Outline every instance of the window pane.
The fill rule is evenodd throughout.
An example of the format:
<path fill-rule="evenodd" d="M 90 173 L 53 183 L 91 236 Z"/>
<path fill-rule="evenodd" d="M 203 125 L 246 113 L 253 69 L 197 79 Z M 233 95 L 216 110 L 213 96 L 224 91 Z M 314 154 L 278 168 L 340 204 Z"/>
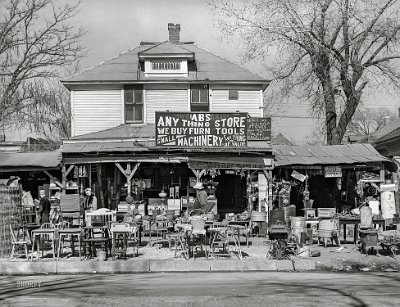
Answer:
<path fill-rule="evenodd" d="M 133 101 L 133 90 L 125 90 L 125 102 L 132 103 Z"/>
<path fill-rule="evenodd" d="M 238 91 L 236 90 L 229 90 L 229 100 L 238 100 Z"/>
<path fill-rule="evenodd" d="M 143 97 L 142 92 L 142 90 L 135 90 L 135 102 L 137 103 L 141 103 L 142 101 L 142 95 Z"/>
<path fill-rule="evenodd" d="M 192 100 L 190 101 L 194 102 L 198 102 L 200 101 L 199 98 L 199 89 L 192 89 Z"/>
<path fill-rule="evenodd" d="M 200 92 L 200 102 L 208 102 L 208 89 L 202 89 Z"/>
<path fill-rule="evenodd" d="M 135 120 L 138 121 L 142 121 L 143 119 L 143 105 L 135 105 Z"/>
<path fill-rule="evenodd" d="M 133 114 L 134 109 L 134 105 L 125 105 L 125 118 L 127 122 L 135 120 L 134 119 L 134 116 L 133 118 L 134 112 Z"/>
<path fill-rule="evenodd" d="M 191 104 L 191 111 L 194 112 L 209 112 L 209 105 L 207 104 Z"/>

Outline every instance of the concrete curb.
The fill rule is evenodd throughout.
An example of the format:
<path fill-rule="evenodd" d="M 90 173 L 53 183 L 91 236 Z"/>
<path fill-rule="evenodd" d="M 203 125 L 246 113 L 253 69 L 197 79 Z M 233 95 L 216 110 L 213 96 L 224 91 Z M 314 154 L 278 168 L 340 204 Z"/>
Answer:
<path fill-rule="evenodd" d="M 176 272 L 236 272 L 259 271 L 311 271 L 316 269 L 315 261 L 307 259 L 285 260 L 274 260 L 262 259 L 246 260 L 219 259 L 205 260 L 201 259 L 191 260 L 169 260 L 149 259 L 145 260 L 139 259 L 132 260 L 96 261 L 32 261 L 0 261 L 0 275 L 25 275 L 48 274 L 86 274 L 99 273 L 103 274 L 124 273 Z"/>

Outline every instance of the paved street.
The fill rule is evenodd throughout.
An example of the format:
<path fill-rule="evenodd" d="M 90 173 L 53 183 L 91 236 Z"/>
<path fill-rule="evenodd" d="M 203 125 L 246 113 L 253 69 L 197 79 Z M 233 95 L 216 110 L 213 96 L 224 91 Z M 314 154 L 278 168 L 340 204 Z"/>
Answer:
<path fill-rule="evenodd" d="M 0 306 L 143 306 L 278 306 L 400 306 L 400 275 L 396 273 L 322 273 L 318 272 L 306 273 L 295 273 L 279 272 L 255 273 L 188 273 L 117 275 L 94 275 L 12 276 L 0 276 Z"/>

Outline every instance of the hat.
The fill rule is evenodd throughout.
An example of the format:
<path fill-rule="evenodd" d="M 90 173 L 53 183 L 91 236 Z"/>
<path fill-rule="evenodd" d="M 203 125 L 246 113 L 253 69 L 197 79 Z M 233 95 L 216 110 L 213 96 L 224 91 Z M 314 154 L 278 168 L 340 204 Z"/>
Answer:
<path fill-rule="evenodd" d="M 202 182 L 197 182 L 194 186 L 193 188 L 196 189 L 204 189 L 203 184 Z"/>
<path fill-rule="evenodd" d="M 88 187 L 85 189 L 85 193 L 87 191 L 91 191 L 91 188 Z"/>

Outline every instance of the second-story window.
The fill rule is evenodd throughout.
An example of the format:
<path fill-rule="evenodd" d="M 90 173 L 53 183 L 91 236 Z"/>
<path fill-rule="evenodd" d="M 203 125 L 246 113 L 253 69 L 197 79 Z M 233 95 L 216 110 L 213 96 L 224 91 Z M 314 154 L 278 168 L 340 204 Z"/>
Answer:
<path fill-rule="evenodd" d="M 125 85 L 124 90 L 125 117 L 125 122 L 130 123 L 143 122 L 143 89 L 142 85 Z"/>
<path fill-rule="evenodd" d="M 191 111 L 194 112 L 209 112 L 209 88 L 207 84 L 202 84 L 200 85 L 191 85 Z"/>

